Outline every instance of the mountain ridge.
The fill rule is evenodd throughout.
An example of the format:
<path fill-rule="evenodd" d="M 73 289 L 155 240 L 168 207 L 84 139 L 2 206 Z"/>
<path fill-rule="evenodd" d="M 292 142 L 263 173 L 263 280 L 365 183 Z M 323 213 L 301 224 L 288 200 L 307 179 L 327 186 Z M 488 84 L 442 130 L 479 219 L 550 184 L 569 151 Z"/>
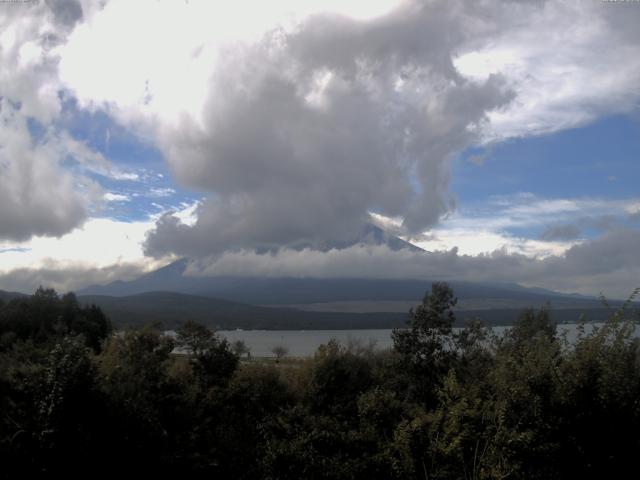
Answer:
<path fill-rule="evenodd" d="M 224 299 L 237 302 L 261 305 L 296 304 L 362 300 L 401 300 L 420 301 L 434 280 L 428 279 L 411 279 L 276 277 L 208 276 L 198 277 L 184 275 L 190 259 L 183 258 L 128 282 L 118 281 L 105 285 L 95 285 L 76 291 L 80 295 L 126 296 L 155 291 L 166 291 Z M 458 298 L 517 298 L 541 303 L 554 300 L 595 303 L 600 301 L 594 297 L 571 295 L 544 289 L 523 287 L 517 284 L 491 283 L 481 283 L 453 280 L 449 282 Z"/>

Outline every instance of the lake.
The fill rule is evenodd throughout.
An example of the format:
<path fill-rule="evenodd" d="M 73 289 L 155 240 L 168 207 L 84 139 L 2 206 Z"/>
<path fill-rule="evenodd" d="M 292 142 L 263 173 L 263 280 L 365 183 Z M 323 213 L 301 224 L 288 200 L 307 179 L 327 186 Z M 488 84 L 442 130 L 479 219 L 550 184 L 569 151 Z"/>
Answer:
<path fill-rule="evenodd" d="M 372 341 L 377 349 L 386 349 L 392 347 L 391 329 L 372 329 L 370 330 L 310 330 L 300 331 L 278 330 L 222 330 L 217 332 L 231 342 L 242 340 L 250 348 L 252 356 L 265 357 L 275 356 L 271 351 L 274 346 L 282 346 L 288 349 L 288 356 L 299 357 L 312 356 L 321 344 L 325 344 L 334 338 L 344 344 L 350 341 L 359 341 L 366 345 Z M 558 334 L 566 331 L 568 340 L 573 343 L 577 336 L 577 324 L 558 325 Z M 509 327 L 493 327 L 494 332 L 501 334 Z M 596 325 L 603 324 L 586 324 L 586 331 Z M 636 336 L 640 337 L 640 325 L 636 329 Z"/>
<path fill-rule="evenodd" d="M 319 346 L 327 343 L 332 339 L 338 340 L 342 343 L 346 343 L 350 340 L 360 341 L 366 344 L 372 341 L 379 350 L 392 347 L 391 329 L 373 329 L 371 330 L 310 330 L 300 331 L 266 330 L 236 330 L 228 331 L 222 330 L 217 332 L 231 342 L 242 340 L 250 349 L 252 356 L 264 357 L 275 356 L 270 350 L 275 346 L 283 346 L 288 349 L 288 356 L 299 357 L 312 356 Z"/>

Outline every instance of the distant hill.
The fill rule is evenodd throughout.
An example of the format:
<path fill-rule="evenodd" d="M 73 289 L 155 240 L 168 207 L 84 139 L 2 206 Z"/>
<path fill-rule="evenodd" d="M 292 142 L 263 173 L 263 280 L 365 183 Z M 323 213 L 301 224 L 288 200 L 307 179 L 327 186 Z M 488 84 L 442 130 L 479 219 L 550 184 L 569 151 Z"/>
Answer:
<path fill-rule="evenodd" d="M 161 323 L 164 328 L 174 328 L 186 320 L 192 320 L 219 329 L 269 329 L 273 330 L 390 328 L 404 326 L 408 313 L 376 313 L 372 314 L 309 312 L 291 309 L 261 307 L 223 300 L 171 292 L 150 292 L 142 294 L 122 297 L 115 297 L 96 295 L 82 295 L 78 297 L 82 304 L 96 304 L 105 312 L 117 327 L 138 326 L 148 323 Z"/>
<path fill-rule="evenodd" d="M 81 304 L 95 304 L 101 307 L 118 329 L 128 326 L 139 326 L 150 323 L 159 323 L 162 328 L 171 329 L 188 320 L 193 320 L 217 329 L 239 329 L 292 330 L 356 329 L 397 328 L 406 325 L 409 308 L 419 302 L 404 302 L 385 311 L 377 308 L 364 308 L 375 302 L 360 302 L 365 305 L 348 305 L 341 308 L 330 304 L 310 304 L 287 308 L 276 306 L 259 306 L 215 298 L 171 292 L 148 292 L 128 296 L 78 295 Z M 457 325 L 461 326 L 471 319 L 480 319 L 488 325 L 511 325 L 527 306 L 540 306 L 533 304 L 520 304 L 518 308 L 506 308 L 518 303 L 510 300 L 501 302 L 499 309 L 490 306 L 499 304 L 497 300 L 478 299 L 474 301 L 461 302 L 463 307 L 456 309 Z M 589 321 L 603 321 L 612 313 L 597 303 L 586 303 L 579 307 L 567 305 L 552 308 L 552 318 L 559 323 L 576 322 L 583 313 Z M 5 302 L 26 297 L 23 293 L 0 291 L 0 300 Z M 482 302 L 489 302 L 488 307 Z"/>
<path fill-rule="evenodd" d="M 101 307 L 118 329 L 128 326 L 139 326 L 150 323 L 160 323 L 162 328 L 173 329 L 186 320 L 193 320 L 217 329 L 311 330 L 396 328 L 405 326 L 411 302 L 406 304 L 406 308 L 393 311 L 369 311 L 365 313 L 354 311 L 308 311 L 292 308 L 258 306 L 214 298 L 170 292 L 148 292 L 129 296 L 79 295 L 78 299 L 83 304 L 95 304 Z M 457 325 L 461 326 L 471 319 L 479 319 L 490 325 L 512 325 L 524 308 L 463 308 L 456 311 Z M 586 305 L 580 308 L 556 308 L 552 310 L 552 318 L 559 323 L 574 322 L 584 313 L 589 321 L 603 321 L 611 312 L 599 305 Z M 0 290 L 0 300 L 6 302 L 13 299 L 26 298 L 24 294 Z"/>
<path fill-rule="evenodd" d="M 24 298 L 28 296 L 26 295 L 21 293 L 15 292 L 11 292 L 0 290 L 0 301 L 6 302 L 16 298 Z"/>
<path fill-rule="evenodd" d="M 168 292 L 149 292 L 149 293 L 120 297 L 84 295 L 78 298 L 82 304 L 95 304 L 101 307 L 117 327 L 138 326 L 148 323 L 160 323 L 163 328 L 173 329 L 186 320 L 193 320 L 217 329 L 311 330 L 336 329 L 361 329 L 394 328 L 405 326 L 408 318 L 408 310 L 404 312 L 379 312 L 367 313 L 306 311 L 282 308 L 261 307 L 218 299 Z M 456 312 L 458 327 L 472 319 L 481 319 L 488 325 L 511 325 L 522 312 L 521 308 L 520 309 L 462 310 Z M 583 312 L 589 321 L 602 321 L 610 314 L 609 310 L 601 308 L 589 309 L 561 309 L 552 311 L 552 318 L 559 323 L 576 322 Z"/>

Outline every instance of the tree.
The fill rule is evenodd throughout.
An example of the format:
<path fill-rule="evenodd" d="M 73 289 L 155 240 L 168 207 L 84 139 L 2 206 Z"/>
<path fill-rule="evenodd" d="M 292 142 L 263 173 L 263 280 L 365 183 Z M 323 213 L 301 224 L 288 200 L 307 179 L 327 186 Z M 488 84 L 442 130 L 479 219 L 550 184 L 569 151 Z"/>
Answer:
<path fill-rule="evenodd" d="M 108 337 L 112 330 L 111 323 L 99 307 L 93 305 L 81 306 L 74 293 L 68 293 L 59 298 L 54 289 L 47 289 L 40 287 L 31 297 L 15 299 L 11 301 L 0 310 L 0 336 L 6 333 L 10 333 L 10 338 L 23 340 L 30 339 L 40 344 L 55 343 L 65 336 L 82 336 L 84 343 L 96 353 L 100 351 L 103 341 Z M 6 337 L 2 344 L 8 343 Z"/>
<path fill-rule="evenodd" d="M 40 445 L 43 463 L 48 464 L 48 468 L 56 468 L 60 471 L 67 471 L 72 463 L 75 455 L 83 452 L 91 438 L 90 425 L 95 418 L 99 403 L 93 388 L 96 376 L 94 366 L 89 358 L 87 348 L 75 338 L 66 337 L 49 352 L 37 403 L 39 430 L 37 434 Z"/>
<path fill-rule="evenodd" d="M 325 345 L 320 346 L 315 356 L 310 373 L 310 378 L 308 382 L 307 393 L 309 403 L 314 411 L 355 416 L 357 411 L 357 397 L 372 386 L 372 371 L 370 363 L 365 355 L 356 355 L 337 341 L 332 339 Z"/>
<path fill-rule="evenodd" d="M 532 308 L 525 310 L 519 317 L 514 326 L 505 333 L 502 344 L 504 347 L 508 346 L 517 350 L 536 340 L 545 339 L 552 341 L 556 341 L 556 324 L 552 321 L 549 306 L 547 305 L 536 311 Z"/>
<path fill-rule="evenodd" d="M 196 357 L 200 355 L 209 347 L 215 336 L 215 332 L 203 325 L 193 321 L 188 320 L 176 331 L 177 335 L 177 345 L 184 350 L 185 350 L 188 355 Z"/>
<path fill-rule="evenodd" d="M 192 321 L 187 321 L 177 332 L 178 345 L 186 351 L 195 376 L 203 387 L 218 386 L 226 384 L 236 370 L 238 363 L 238 355 L 231 351 L 230 345 L 226 339 L 221 339 L 215 332 L 203 325 Z"/>
<path fill-rule="evenodd" d="M 169 369 L 173 361 L 171 354 L 174 347 L 174 341 L 149 326 L 138 330 L 130 330 L 111 338 L 100 357 L 100 371 L 102 378 L 102 389 L 109 405 L 107 410 L 108 422 L 105 438 L 110 438 L 113 454 L 121 461 L 139 468 L 144 465 L 152 466 L 155 460 L 166 455 L 168 442 L 173 438 L 166 429 L 170 421 L 176 415 L 175 386 L 169 374 Z"/>
<path fill-rule="evenodd" d="M 243 340 L 235 340 L 231 346 L 231 347 L 234 352 L 238 357 L 242 357 L 245 353 L 248 356 L 250 356 L 250 349 Z"/>
<path fill-rule="evenodd" d="M 272 347 L 271 351 L 276 357 L 277 361 L 288 354 L 289 352 L 288 348 L 286 346 L 282 345 L 276 345 Z"/>
<path fill-rule="evenodd" d="M 443 282 L 437 282 L 432 284 L 431 292 L 426 293 L 422 303 L 410 311 L 408 329 L 395 329 L 392 333 L 395 351 L 400 355 L 401 361 L 408 374 L 413 377 L 413 383 L 418 397 L 425 401 L 435 400 L 434 390 L 450 368 L 452 359 L 455 358 L 455 352 L 452 331 L 455 316 L 452 309 L 457 304 L 457 299 L 448 284 Z"/>

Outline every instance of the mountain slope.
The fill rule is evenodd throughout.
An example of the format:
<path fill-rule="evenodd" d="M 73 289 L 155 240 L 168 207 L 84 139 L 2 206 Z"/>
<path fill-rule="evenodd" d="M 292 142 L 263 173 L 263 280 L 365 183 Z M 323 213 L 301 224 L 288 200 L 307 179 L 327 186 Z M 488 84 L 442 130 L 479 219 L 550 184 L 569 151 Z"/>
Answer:
<path fill-rule="evenodd" d="M 351 281 L 306 281 L 296 278 L 282 278 L 278 279 L 253 277 L 192 277 L 183 275 L 191 260 L 183 258 L 129 282 L 116 281 L 104 286 L 96 285 L 79 290 L 78 294 L 97 295 L 123 296 L 155 291 L 168 291 L 224 298 L 241 302 L 270 304 L 330 301 Z M 357 237 L 349 241 L 332 243 L 323 246 L 321 250 L 342 249 L 356 244 L 369 245 L 385 245 L 390 249 L 395 251 L 405 249 L 418 252 L 425 251 L 420 248 L 395 236 L 372 224 L 365 224 Z M 352 292 L 354 286 L 349 286 L 346 291 L 347 299 L 354 294 L 358 300 L 373 293 Z M 423 292 L 416 297 L 414 293 L 407 298 L 422 298 Z M 329 285 L 336 283 L 335 289 Z"/>
<path fill-rule="evenodd" d="M 329 302 L 360 301 L 420 301 L 431 285 L 432 280 L 405 280 L 338 278 L 312 278 L 222 277 L 192 277 L 183 275 L 189 260 L 183 259 L 128 282 L 116 282 L 103 286 L 92 286 L 77 292 L 82 295 L 96 295 L 125 296 L 154 291 L 166 291 L 210 297 L 251 304 L 268 305 L 295 304 L 311 304 Z M 499 306 L 504 306 L 504 300 L 515 300 L 533 305 L 541 305 L 548 301 L 559 307 L 600 307 L 599 301 L 593 298 L 569 295 L 505 284 L 486 284 L 452 281 L 450 283 L 459 299 L 496 299 Z"/>
<path fill-rule="evenodd" d="M 321 250 L 327 251 L 333 249 L 342 249 L 357 245 L 364 245 L 377 246 L 386 245 L 391 251 L 408 250 L 418 252 L 426 251 L 415 245 L 389 233 L 374 224 L 366 223 L 362 228 L 358 236 L 350 240 L 339 242 L 333 242 L 322 246 Z"/>
<path fill-rule="evenodd" d="M 191 260 L 183 258 L 129 282 L 118 281 L 102 286 L 93 286 L 77 291 L 81 295 L 127 296 L 157 291 L 172 292 L 221 299 L 248 304 L 275 306 L 295 306 L 301 310 L 322 311 L 316 304 L 335 304 L 323 311 L 335 312 L 336 304 L 348 302 L 419 302 L 430 288 L 433 280 L 401 280 L 349 278 L 236 277 L 224 276 L 197 277 L 184 275 Z M 549 301 L 554 308 L 601 308 L 599 299 L 577 295 L 568 295 L 539 288 L 526 288 L 516 284 L 498 283 L 479 283 L 451 281 L 451 285 L 465 310 L 480 310 L 525 308 L 529 306 L 538 307 Z M 406 249 L 424 251 L 418 247 L 388 233 L 374 225 L 367 224 L 355 240 L 338 244 L 326 245 L 327 248 L 345 248 L 354 244 L 385 245 L 394 250 Z M 371 312 L 386 311 L 371 305 L 364 310 Z M 315 305 L 306 309 L 304 305 Z"/>

